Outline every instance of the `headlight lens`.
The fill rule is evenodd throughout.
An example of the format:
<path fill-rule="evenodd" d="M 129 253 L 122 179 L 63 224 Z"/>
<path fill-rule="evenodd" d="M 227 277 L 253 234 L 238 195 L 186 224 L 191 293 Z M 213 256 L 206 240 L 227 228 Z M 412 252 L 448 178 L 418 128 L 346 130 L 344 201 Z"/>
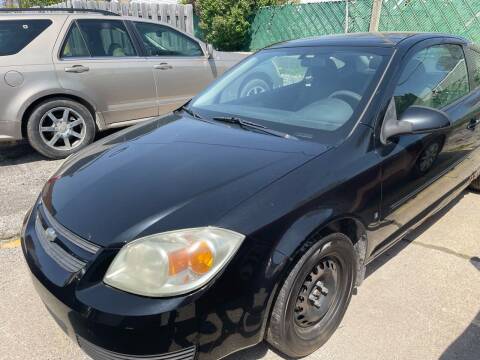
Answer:
<path fill-rule="evenodd" d="M 229 230 L 212 227 L 186 229 L 153 235 L 136 240 L 124 246 L 112 262 L 104 278 L 104 283 L 121 290 L 136 294 L 153 297 L 165 297 L 187 293 L 204 285 L 221 270 L 235 253 L 244 239 L 244 235 Z"/>

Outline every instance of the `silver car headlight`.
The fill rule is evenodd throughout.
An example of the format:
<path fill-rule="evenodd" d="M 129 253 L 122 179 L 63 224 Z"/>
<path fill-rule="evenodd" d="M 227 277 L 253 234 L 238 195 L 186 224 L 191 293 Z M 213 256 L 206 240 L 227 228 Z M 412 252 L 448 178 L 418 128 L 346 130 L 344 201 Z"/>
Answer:
<path fill-rule="evenodd" d="M 236 252 L 244 239 L 244 235 L 225 229 L 213 227 L 185 229 L 157 234 L 138 239 L 124 246 L 117 255 L 108 269 L 104 278 L 105 283 L 115 288 L 132 293 L 152 297 L 167 297 L 186 293 L 199 288 L 208 283 L 228 262 Z"/>

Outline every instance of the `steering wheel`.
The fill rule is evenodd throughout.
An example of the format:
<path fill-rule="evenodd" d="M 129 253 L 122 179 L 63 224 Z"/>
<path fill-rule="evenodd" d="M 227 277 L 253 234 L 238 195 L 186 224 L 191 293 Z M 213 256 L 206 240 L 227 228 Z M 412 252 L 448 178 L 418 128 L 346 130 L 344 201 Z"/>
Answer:
<path fill-rule="evenodd" d="M 338 98 L 342 100 L 345 100 L 348 104 L 352 106 L 352 108 L 356 106 L 360 101 L 362 97 L 358 94 L 352 91 L 348 90 L 338 90 L 327 96 L 330 98 Z"/>

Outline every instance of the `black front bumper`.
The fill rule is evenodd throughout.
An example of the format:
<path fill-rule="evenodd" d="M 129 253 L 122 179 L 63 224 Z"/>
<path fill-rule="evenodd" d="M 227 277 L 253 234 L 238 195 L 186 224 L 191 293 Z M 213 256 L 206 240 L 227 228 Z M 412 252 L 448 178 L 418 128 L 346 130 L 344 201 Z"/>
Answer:
<path fill-rule="evenodd" d="M 262 341 L 269 307 L 271 303 L 270 292 L 263 280 L 257 287 L 250 277 L 261 279 L 255 271 L 241 272 L 246 266 L 253 271 L 249 252 L 254 251 L 256 262 L 254 267 L 266 265 L 258 261 L 259 250 L 251 247 L 241 256 L 238 264 L 230 264 L 234 270 L 225 273 L 210 286 L 188 295 L 161 299 L 148 298 L 123 292 L 105 285 L 102 280 L 108 266 L 118 250 L 101 249 L 96 255 L 90 258 L 69 243 L 67 247 L 60 237 L 56 240 L 63 249 L 76 257 L 78 253 L 87 266 L 76 272 L 69 272 L 50 256 L 35 230 L 35 220 L 39 211 L 36 207 L 29 216 L 22 235 L 22 247 L 26 260 L 31 271 L 34 285 L 43 302 L 60 327 L 94 359 L 104 360 L 111 359 L 218 359 L 238 350 L 254 345 Z"/>

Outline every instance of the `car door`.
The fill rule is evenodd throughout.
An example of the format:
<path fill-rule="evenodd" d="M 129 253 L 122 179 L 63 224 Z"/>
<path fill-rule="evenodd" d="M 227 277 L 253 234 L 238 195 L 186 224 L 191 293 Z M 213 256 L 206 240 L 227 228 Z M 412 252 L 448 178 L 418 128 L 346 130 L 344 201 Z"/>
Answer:
<path fill-rule="evenodd" d="M 108 19 L 78 19 L 73 21 L 59 50 L 59 56 L 55 61 L 56 71 L 60 82 L 63 88 L 90 100 L 95 104 L 96 110 L 102 114 L 105 122 L 109 124 L 152 117 L 158 115 L 157 98 L 153 70 L 150 64 L 143 58 L 139 56 L 139 50 L 135 45 L 128 31 L 124 21 Z"/>
<path fill-rule="evenodd" d="M 213 60 L 209 60 L 199 42 L 188 36 L 167 26 L 151 22 L 134 21 L 133 23 L 148 60 L 154 70 L 157 89 L 159 110 L 160 114 L 168 112 L 180 106 L 211 82 L 216 76 L 216 71 Z"/>
<path fill-rule="evenodd" d="M 378 152 L 381 158 L 382 176 L 382 200 L 378 242 L 373 244 L 377 251 L 387 244 L 379 242 L 385 238 L 387 243 L 396 239 L 423 216 L 454 194 L 467 181 L 473 170 L 473 166 L 470 157 L 477 146 L 474 136 L 479 131 L 474 120 L 477 115 L 471 104 L 472 100 L 466 62 L 462 44 L 438 39 L 421 42 L 409 51 L 396 78 L 392 98 L 386 115 L 401 119 L 402 114 L 410 105 L 420 105 L 442 110 L 448 115 L 452 123 L 451 127 L 445 130 L 426 134 L 402 135 L 378 146 Z"/>

